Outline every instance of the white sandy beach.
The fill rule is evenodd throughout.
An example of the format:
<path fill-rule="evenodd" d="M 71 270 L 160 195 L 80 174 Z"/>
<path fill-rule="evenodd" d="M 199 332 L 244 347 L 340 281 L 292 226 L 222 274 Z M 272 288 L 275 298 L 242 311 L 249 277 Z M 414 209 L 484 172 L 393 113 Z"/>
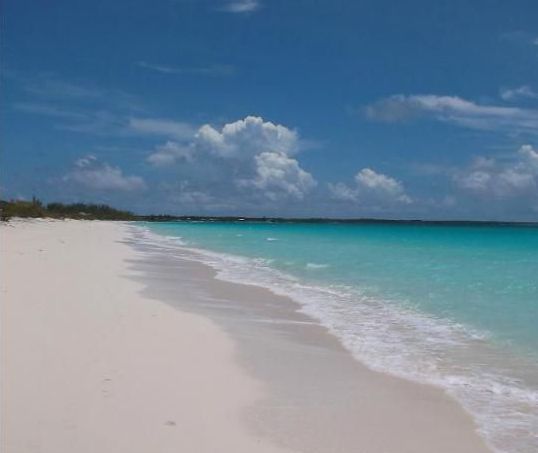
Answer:
<path fill-rule="evenodd" d="M 1 255 L 2 415 L 2 453 L 49 453 L 282 452 L 286 451 L 396 453 L 478 453 L 488 451 L 478 434 L 470 416 L 441 390 L 372 372 L 354 360 L 322 327 L 306 327 L 292 341 L 290 335 L 274 335 L 252 326 L 256 339 L 245 348 L 231 330 L 242 322 L 241 332 L 250 332 L 245 320 L 223 325 L 195 310 L 181 310 L 181 304 L 196 306 L 195 291 L 181 286 L 182 279 L 231 301 L 256 300 L 268 304 L 278 297 L 263 289 L 215 281 L 210 270 L 184 262 L 183 274 L 176 269 L 170 270 L 179 286 L 171 286 L 166 297 L 147 296 L 146 285 L 134 273 L 132 263 L 146 260 L 144 252 L 126 243 L 130 231 L 124 223 L 38 220 L 14 222 L 0 226 Z M 177 299 L 178 308 L 164 299 Z"/>

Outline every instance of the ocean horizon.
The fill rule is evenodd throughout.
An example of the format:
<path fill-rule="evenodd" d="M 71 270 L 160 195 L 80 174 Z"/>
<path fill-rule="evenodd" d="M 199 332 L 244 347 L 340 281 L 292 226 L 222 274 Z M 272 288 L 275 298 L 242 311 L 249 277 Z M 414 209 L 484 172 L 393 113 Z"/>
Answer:
<path fill-rule="evenodd" d="M 478 223 L 449 225 L 438 222 L 417 224 L 412 222 L 253 222 L 246 220 L 231 222 L 139 222 L 140 226 L 171 244 L 195 251 L 198 259 L 217 270 L 218 279 L 261 286 L 297 301 L 304 312 L 329 329 L 357 359 L 372 369 L 415 381 L 439 386 L 459 401 L 475 419 L 482 435 L 496 451 L 535 452 L 538 430 L 538 287 L 538 225 L 493 225 Z"/>

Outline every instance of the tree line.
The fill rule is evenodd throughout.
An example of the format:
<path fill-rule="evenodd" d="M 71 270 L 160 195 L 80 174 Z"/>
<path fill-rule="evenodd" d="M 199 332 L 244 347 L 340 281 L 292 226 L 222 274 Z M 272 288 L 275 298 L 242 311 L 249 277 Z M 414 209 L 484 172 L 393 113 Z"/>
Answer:
<path fill-rule="evenodd" d="M 323 218 L 297 218 L 263 217 L 212 216 L 170 215 L 165 214 L 149 215 L 138 215 L 128 211 L 113 208 L 105 204 L 75 203 L 68 204 L 56 202 L 45 204 L 35 197 L 31 201 L 15 200 L 5 201 L 0 199 L 0 220 L 8 220 L 13 217 L 30 218 L 41 218 L 103 220 L 164 222 L 174 221 L 189 222 L 251 222 L 276 223 L 369 224 L 395 224 L 408 225 L 468 226 L 517 226 L 538 228 L 538 223 L 534 222 L 467 221 L 456 220 L 435 221 L 414 219 L 404 220 L 365 218 L 349 218 L 345 219 Z"/>
<path fill-rule="evenodd" d="M 105 204 L 72 203 L 67 204 L 56 202 L 45 204 L 38 199 L 34 197 L 31 201 L 19 200 L 9 200 L 11 201 L 0 200 L 0 219 L 7 220 L 13 217 L 32 218 L 51 218 L 62 219 L 66 218 L 75 219 L 102 220 L 138 220 L 139 217 L 128 211 L 120 210 L 111 207 Z"/>

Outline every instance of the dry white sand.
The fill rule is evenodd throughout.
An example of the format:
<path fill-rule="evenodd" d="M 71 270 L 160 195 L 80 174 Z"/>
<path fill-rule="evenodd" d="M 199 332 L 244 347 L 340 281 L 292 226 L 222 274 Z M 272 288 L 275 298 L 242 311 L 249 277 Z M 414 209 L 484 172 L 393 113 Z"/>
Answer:
<path fill-rule="evenodd" d="M 124 233 L 120 225 L 102 222 L 64 222 L 34 221 L 14 223 L 14 227 L 1 226 L 2 414 L 1 452 L 6 453 L 42 452 L 46 453 L 280 452 L 286 450 L 271 446 L 249 434 L 241 423 L 241 411 L 260 396 L 262 388 L 235 363 L 233 343 L 211 321 L 198 316 L 183 313 L 159 302 L 145 299 L 138 294 L 141 286 L 123 277 L 127 272 L 125 260 L 134 254 L 133 250 L 120 242 Z"/>
<path fill-rule="evenodd" d="M 130 235 L 122 223 L 32 221 L 0 226 L 1 257 L 2 385 L 2 453 L 56 453 L 277 452 L 282 451 L 392 453 L 478 453 L 487 451 L 469 416 L 440 390 L 372 372 L 354 360 L 325 329 L 307 322 L 264 328 L 252 321 L 273 312 L 283 319 L 295 317 L 293 305 L 263 289 L 216 281 L 211 270 L 179 257 L 173 267 L 155 254 L 150 257 L 123 242 Z M 133 262 L 155 276 L 156 295 L 134 279 Z M 197 309 L 212 299 L 218 308 Z M 247 315 L 233 316 L 248 307 Z"/>

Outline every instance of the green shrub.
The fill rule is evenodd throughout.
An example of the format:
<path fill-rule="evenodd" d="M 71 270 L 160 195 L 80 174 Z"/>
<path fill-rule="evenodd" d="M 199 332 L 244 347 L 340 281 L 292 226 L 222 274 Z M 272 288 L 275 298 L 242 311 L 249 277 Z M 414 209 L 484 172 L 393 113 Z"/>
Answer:
<path fill-rule="evenodd" d="M 74 203 L 70 204 L 56 203 L 49 203 L 45 208 L 40 200 L 35 198 L 31 201 L 20 201 L 16 200 L 6 201 L 0 201 L 0 216 L 1 220 L 6 220 L 13 217 L 34 218 L 42 218 L 46 217 L 57 218 L 61 218 L 111 220 L 137 220 L 136 216 L 130 212 L 115 209 L 107 205 L 101 204 L 96 204 Z"/>

